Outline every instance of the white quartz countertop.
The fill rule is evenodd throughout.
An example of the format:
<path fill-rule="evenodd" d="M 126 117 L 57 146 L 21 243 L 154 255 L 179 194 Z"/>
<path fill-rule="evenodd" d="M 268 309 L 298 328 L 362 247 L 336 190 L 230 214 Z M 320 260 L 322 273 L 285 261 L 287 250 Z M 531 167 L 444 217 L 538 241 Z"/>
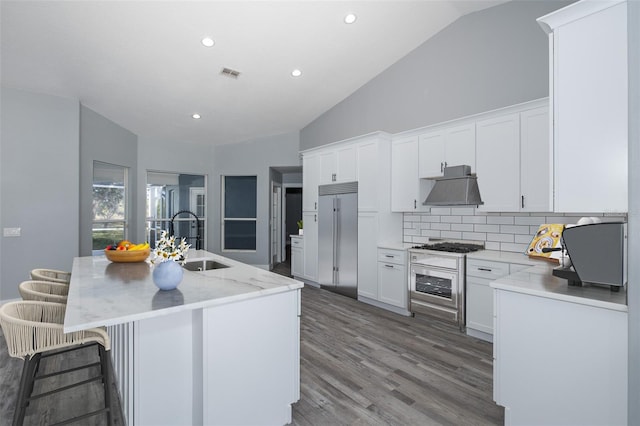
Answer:
<path fill-rule="evenodd" d="M 378 244 L 378 248 L 386 249 L 399 250 L 406 250 L 416 245 L 416 243 L 408 243 L 397 241 L 386 241 L 388 242 L 383 242 Z"/>
<path fill-rule="evenodd" d="M 467 259 L 474 259 L 519 264 L 535 266 L 542 262 L 549 262 L 553 267 L 558 265 L 542 259 L 533 259 L 522 253 L 491 250 L 481 250 L 467 254 Z"/>
<path fill-rule="evenodd" d="M 552 276 L 552 270 L 556 265 L 546 261 L 535 261 L 536 265 L 499 279 L 489 284 L 494 288 L 574 303 L 624 312 L 628 312 L 625 287 L 618 292 L 612 292 L 609 287 L 585 284 L 581 287 L 567 285 L 567 280 Z"/>
<path fill-rule="evenodd" d="M 149 262 L 131 263 L 112 263 L 104 256 L 78 257 L 74 259 L 63 331 L 70 332 L 90 328 L 124 323 L 173 313 L 225 304 L 293 290 L 303 287 L 303 283 L 299 281 L 201 250 L 194 250 L 189 252 L 188 262 L 204 258 L 213 259 L 230 267 L 200 272 L 184 271 L 183 279 L 176 290 L 168 291 L 159 291 L 152 281 L 152 266 Z"/>

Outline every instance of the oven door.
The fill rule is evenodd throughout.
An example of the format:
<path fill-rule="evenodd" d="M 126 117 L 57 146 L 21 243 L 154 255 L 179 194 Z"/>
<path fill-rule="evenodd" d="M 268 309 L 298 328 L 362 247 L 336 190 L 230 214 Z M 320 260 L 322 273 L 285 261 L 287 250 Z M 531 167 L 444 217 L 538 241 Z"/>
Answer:
<path fill-rule="evenodd" d="M 415 313 L 425 313 L 434 315 L 458 322 L 460 318 L 459 307 L 458 303 L 460 295 L 459 280 L 457 271 L 447 270 L 431 267 L 420 264 L 411 264 L 410 277 L 410 282 L 411 310 Z"/>

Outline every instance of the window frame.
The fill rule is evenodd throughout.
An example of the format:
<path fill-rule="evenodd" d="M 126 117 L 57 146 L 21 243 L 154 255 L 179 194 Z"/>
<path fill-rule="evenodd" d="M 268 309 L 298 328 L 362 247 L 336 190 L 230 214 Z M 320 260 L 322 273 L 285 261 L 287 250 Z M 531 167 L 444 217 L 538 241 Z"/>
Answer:
<path fill-rule="evenodd" d="M 236 175 L 221 175 L 221 210 L 220 214 L 221 218 L 220 223 L 220 246 L 222 252 L 235 253 L 256 253 L 258 248 L 257 243 L 257 236 L 258 232 L 257 227 L 258 203 L 258 176 L 253 174 L 240 174 Z M 225 209 L 226 195 L 226 179 L 229 177 L 251 177 L 255 178 L 256 200 L 255 198 L 256 208 L 255 218 L 227 218 L 225 214 L 226 208 Z M 226 230 L 225 225 L 227 221 L 242 222 L 254 222 L 256 231 L 254 237 L 254 249 L 245 249 L 225 248 L 225 234 Z"/>
<path fill-rule="evenodd" d="M 122 223 L 123 227 L 123 240 L 127 240 L 129 237 L 129 225 L 130 219 L 129 168 L 130 167 L 98 160 L 93 160 L 92 169 L 92 209 L 91 232 L 91 239 L 92 255 L 95 256 L 104 254 L 102 249 L 93 249 L 94 242 L 95 224 L 117 223 Z M 95 173 L 98 165 L 110 166 L 107 168 L 118 168 L 123 170 L 123 205 L 124 203 L 123 219 L 100 219 L 96 220 L 93 204 L 94 200 L 93 191 L 96 185 L 95 180 Z"/>

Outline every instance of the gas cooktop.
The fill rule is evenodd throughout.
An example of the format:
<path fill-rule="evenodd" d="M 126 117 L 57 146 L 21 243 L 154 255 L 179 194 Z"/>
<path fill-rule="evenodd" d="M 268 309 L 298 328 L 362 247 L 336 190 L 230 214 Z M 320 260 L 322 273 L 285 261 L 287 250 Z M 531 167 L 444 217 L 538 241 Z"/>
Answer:
<path fill-rule="evenodd" d="M 452 242 L 441 242 L 437 243 L 418 245 L 411 248 L 418 249 L 439 251 L 455 253 L 468 253 L 473 252 L 484 249 L 484 246 L 479 244 L 466 243 Z"/>

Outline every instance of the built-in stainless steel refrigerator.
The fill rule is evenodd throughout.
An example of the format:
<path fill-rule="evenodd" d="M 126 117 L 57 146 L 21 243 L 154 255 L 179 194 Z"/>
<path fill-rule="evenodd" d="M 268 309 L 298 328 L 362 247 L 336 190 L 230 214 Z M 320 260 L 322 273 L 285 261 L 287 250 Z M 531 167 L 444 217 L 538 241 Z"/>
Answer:
<path fill-rule="evenodd" d="M 318 223 L 318 279 L 321 287 L 353 298 L 357 298 L 357 231 L 358 225 L 357 194 L 358 182 L 350 182 L 339 184 L 323 185 L 319 186 Z"/>

